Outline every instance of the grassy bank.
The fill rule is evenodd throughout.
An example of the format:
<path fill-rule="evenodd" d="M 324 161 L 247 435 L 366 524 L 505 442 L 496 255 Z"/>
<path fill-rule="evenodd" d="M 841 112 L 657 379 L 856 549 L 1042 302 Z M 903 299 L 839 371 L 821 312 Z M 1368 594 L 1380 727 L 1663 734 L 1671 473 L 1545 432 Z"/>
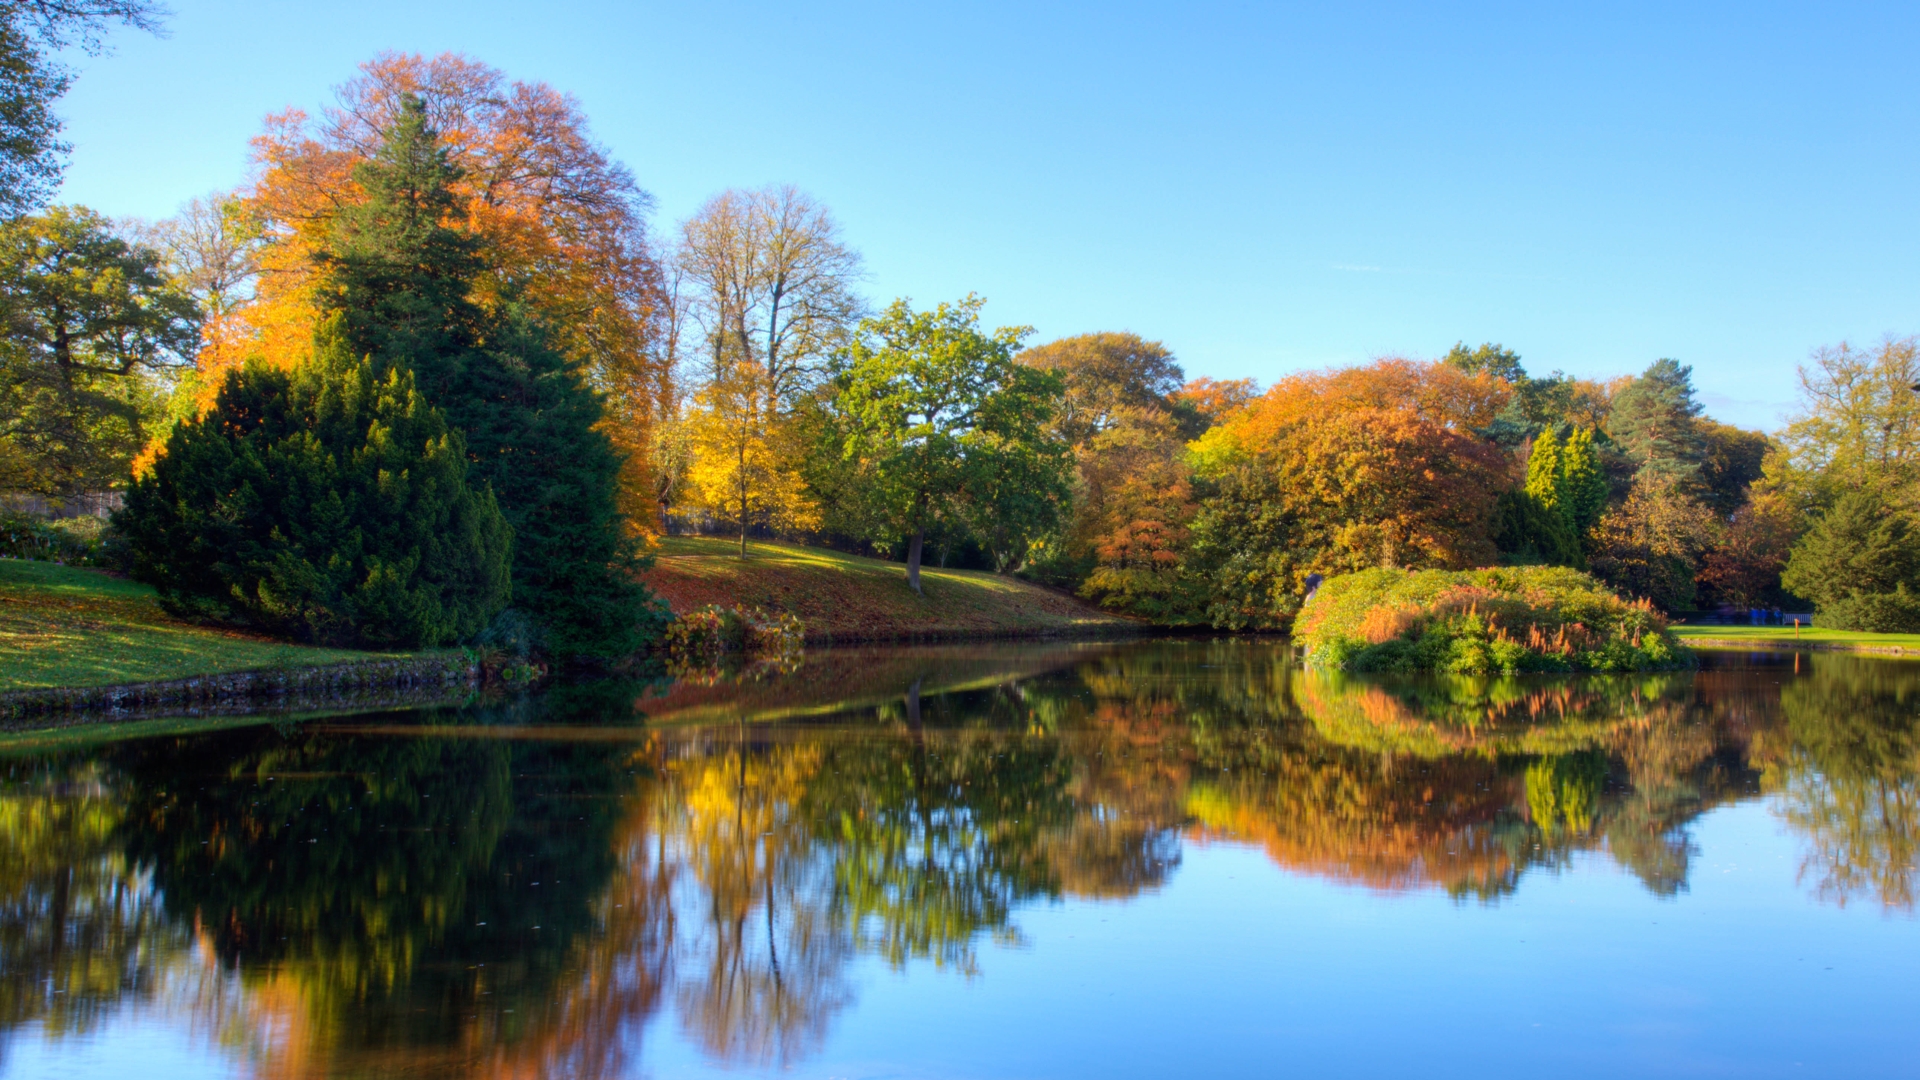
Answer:
<path fill-rule="evenodd" d="M 1688 646 L 1712 648 L 1795 648 L 1897 654 L 1920 654 L 1920 634 L 1899 634 L 1846 631 L 1814 627 L 1727 625 L 1680 625 L 1672 628 L 1673 634 Z"/>
<path fill-rule="evenodd" d="M 404 655 L 299 646 L 237 631 L 194 625 L 173 619 L 162 611 L 151 588 L 93 570 L 35 561 L 0 559 L 0 692 L 104 686 L 271 669 L 320 666 L 355 661 L 402 659 Z"/>
<path fill-rule="evenodd" d="M 769 542 L 753 542 L 742 561 L 737 541 L 698 537 L 668 537 L 646 579 L 680 613 L 707 604 L 766 607 L 790 612 L 803 620 L 809 643 L 1112 634 L 1131 631 L 1137 624 L 1107 614 L 1068 595 L 988 572 L 925 568 L 922 572 L 923 596 L 917 596 L 906 586 L 904 565 L 817 548 Z"/>

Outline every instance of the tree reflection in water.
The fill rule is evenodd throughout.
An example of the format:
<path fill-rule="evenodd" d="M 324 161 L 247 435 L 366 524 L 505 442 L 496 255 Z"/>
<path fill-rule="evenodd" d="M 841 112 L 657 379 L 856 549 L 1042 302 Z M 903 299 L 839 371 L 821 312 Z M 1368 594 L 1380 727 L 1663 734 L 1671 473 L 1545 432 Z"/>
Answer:
<path fill-rule="evenodd" d="M 1024 649 L 1001 681 L 978 650 L 945 667 L 938 652 L 892 657 L 839 708 L 831 685 L 761 679 L 739 702 L 789 719 L 715 724 L 713 687 L 644 698 L 700 711 L 700 724 L 636 724 L 631 688 L 571 690 L 515 705 L 132 741 L 86 751 L 14 754 L 0 803 L 0 1026 L 83 1033 L 129 1003 L 176 1014 L 266 1076 L 620 1076 L 638 1069 L 644 1040 L 666 1016 L 716 1059 L 748 1066 L 792 1066 L 816 1050 L 858 993 L 856 961 L 935 966 L 973 978 L 984 942 L 1019 942 L 1019 911 L 1043 898 L 1126 899 L 1163 886 L 1189 843 L 1254 843 L 1281 867 L 1379 891 L 1430 888 L 1495 903 L 1535 868 L 1560 869 L 1582 851 L 1617 861 L 1660 896 L 1686 889 L 1692 819 L 1721 802 L 1766 791 L 1806 848 L 1803 878 L 1822 900 L 1914 904 L 1920 672 L 1895 664 L 1823 655 L 1796 679 L 1717 670 L 1647 679 L 1363 680 L 1295 668 L 1283 646 L 1192 642 L 1061 653 L 1057 663 Z"/>

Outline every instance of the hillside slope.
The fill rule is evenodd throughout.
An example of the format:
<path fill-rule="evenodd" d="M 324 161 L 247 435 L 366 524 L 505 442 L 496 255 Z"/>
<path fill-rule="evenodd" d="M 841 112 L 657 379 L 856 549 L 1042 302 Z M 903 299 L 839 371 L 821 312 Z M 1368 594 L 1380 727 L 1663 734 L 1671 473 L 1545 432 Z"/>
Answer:
<path fill-rule="evenodd" d="M 1006 637 L 1105 636 L 1134 632 L 1140 625 L 1103 612 L 1072 597 L 1019 580 L 986 572 L 922 568 L 923 598 L 907 588 L 904 565 L 817 548 L 770 542 L 751 543 L 747 560 L 739 558 L 738 541 L 702 537 L 665 537 L 653 568 L 643 577 L 679 614 L 706 604 L 765 607 L 790 612 L 803 620 L 809 644 Z"/>

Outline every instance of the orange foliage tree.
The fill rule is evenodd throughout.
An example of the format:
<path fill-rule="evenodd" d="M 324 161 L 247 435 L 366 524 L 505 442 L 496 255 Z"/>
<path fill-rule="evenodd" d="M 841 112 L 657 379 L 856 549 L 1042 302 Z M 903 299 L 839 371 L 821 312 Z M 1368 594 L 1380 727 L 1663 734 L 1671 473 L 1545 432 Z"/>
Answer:
<path fill-rule="evenodd" d="M 1189 454 L 1206 494 L 1194 524 L 1194 549 L 1189 570 L 1206 583 L 1211 622 L 1235 628 L 1284 627 L 1298 608 L 1309 577 L 1379 566 L 1461 568 L 1490 563 L 1497 557 L 1490 535 L 1497 494 L 1512 484 L 1509 461 L 1500 450 L 1471 433 L 1504 408 L 1510 390 L 1489 375 L 1469 375 L 1447 365 L 1387 359 L 1361 368 L 1290 376 L 1230 416 L 1194 443 Z"/>
<path fill-rule="evenodd" d="M 456 227 L 482 237 L 487 270 L 474 298 L 485 307 L 510 294 L 529 304 L 608 401 L 607 433 L 628 458 L 623 486 L 628 519 L 644 528 L 654 517 L 648 458 L 650 427 L 670 378 L 655 349 L 665 305 L 661 271 L 646 238 L 648 199 L 629 172 L 592 139 L 578 101 L 543 84 L 511 81 L 500 71 L 455 53 L 432 57 L 387 53 L 362 66 L 360 75 L 338 88 L 336 103 L 315 118 L 296 108 L 273 116 L 253 143 L 256 176 L 243 201 L 264 235 L 257 297 L 233 312 L 200 357 L 201 383 L 210 395 L 224 371 L 253 354 L 287 367 L 308 355 L 322 286 L 321 261 L 337 213 L 363 198 L 352 171 L 373 154 L 408 94 L 418 96 L 460 171 Z"/>

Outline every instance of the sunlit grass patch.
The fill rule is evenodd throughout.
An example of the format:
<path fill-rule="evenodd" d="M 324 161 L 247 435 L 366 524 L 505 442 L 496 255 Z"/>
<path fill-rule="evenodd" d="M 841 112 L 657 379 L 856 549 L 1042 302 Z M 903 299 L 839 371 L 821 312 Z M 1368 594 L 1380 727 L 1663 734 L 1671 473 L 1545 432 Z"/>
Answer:
<path fill-rule="evenodd" d="M 663 539 L 647 581 L 680 612 L 711 604 L 766 607 L 799 615 L 811 639 L 847 640 L 1101 632 L 1132 625 L 1066 595 L 1012 577 L 984 571 L 922 568 L 923 595 L 915 595 L 907 585 L 903 564 L 802 545 L 756 541 L 749 543 L 747 559 L 740 558 L 738 541 L 715 537 L 671 537 Z"/>
<path fill-rule="evenodd" d="M 0 559 L 0 691 L 109 685 L 264 669 L 317 665 L 396 655 L 302 646 L 230 629 L 193 625 L 167 616 L 151 588 L 97 571 L 42 562 Z"/>

